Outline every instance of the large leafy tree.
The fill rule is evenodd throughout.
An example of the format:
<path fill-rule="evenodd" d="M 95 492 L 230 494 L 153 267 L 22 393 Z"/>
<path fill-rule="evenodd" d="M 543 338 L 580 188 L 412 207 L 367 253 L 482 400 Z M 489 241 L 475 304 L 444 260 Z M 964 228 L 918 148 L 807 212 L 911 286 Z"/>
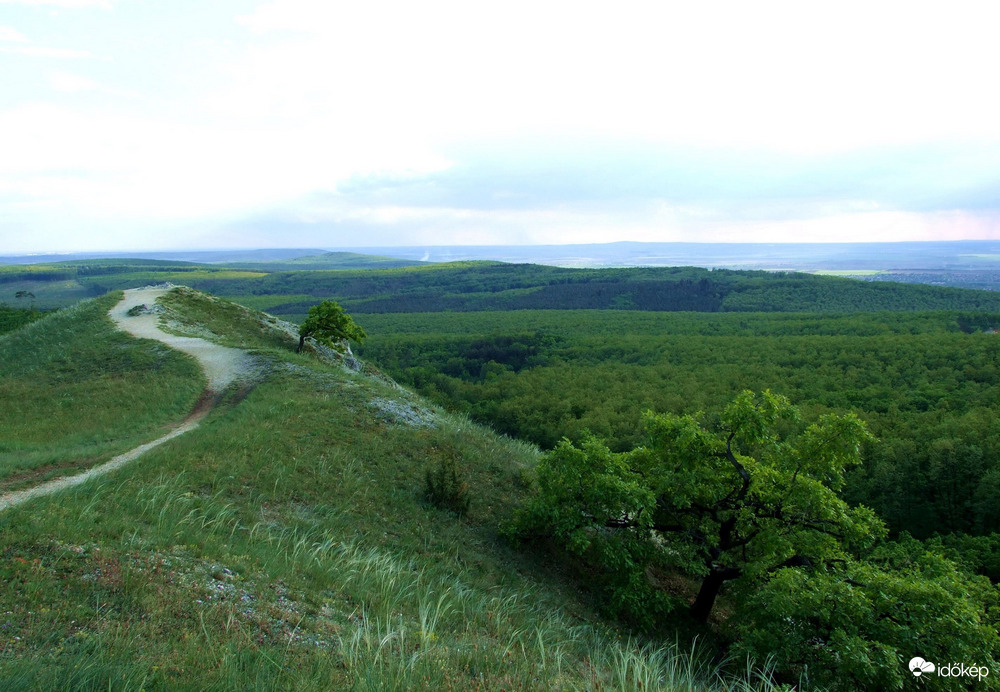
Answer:
<path fill-rule="evenodd" d="M 883 522 L 866 507 L 851 507 L 839 496 L 846 470 L 860 463 L 862 445 L 873 438 L 855 415 L 826 415 L 804 427 L 795 408 L 782 396 L 744 391 L 707 424 L 697 416 L 646 414 L 646 445 L 618 454 L 591 436 L 578 446 L 564 439 L 537 468 L 538 493 L 517 518 L 514 527 L 523 537 L 548 538 L 590 563 L 590 574 L 604 579 L 612 605 L 647 621 L 659 615 L 672 575 L 683 571 L 701 582 L 689 610 L 696 620 L 706 622 L 725 584 L 731 585 L 729 628 L 740 637 L 739 646 L 755 656 L 772 657 L 786 674 L 805 676 L 832 689 L 901 689 L 910 675 L 905 663 L 916 655 L 943 662 L 964 661 L 993 667 L 1000 653 L 997 631 L 997 589 L 986 579 L 965 573 L 953 562 L 917 541 L 887 543 Z M 943 689 L 960 689 L 967 681 L 938 681 Z"/>
<path fill-rule="evenodd" d="M 596 439 L 587 438 L 579 448 L 565 439 L 538 466 L 539 495 L 517 522 L 522 534 L 548 535 L 580 555 L 597 543 L 619 566 L 644 571 L 652 564 L 668 565 L 700 578 L 700 589 L 689 610 L 693 618 L 706 621 L 725 582 L 760 579 L 783 567 L 844 560 L 851 548 L 868 545 L 885 533 L 884 525 L 867 507 L 850 508 L 838 495 L 846 469 L 859 463 L 862 443 L 871 438 L 863 422 L 854 415 L 828 415 L 794 435 L 799 412 L 784 398 L 768 391 L 758 394 L 745 391 L 726 407 L 711 431 L 692 415 L 646 414 L 647 444 L 626 453 L 614 453 Z"/>
<path fill-rule="evenodd" d="M 830 690 L 901 690 L 915 684 L 906 662 L 917 655 L 940 666 L 953 662 L 989 670 L 987 678 L 966 676 L 939 677 L 926 681 L 935 690 L 997 690 L 1000 686 L 994 677 L 1000 652 L 996 615 L 998 591 L 986 578 L 968 574 L 951 561 L 914 539 L 905 539 L 897 543 L 884 543 L 863 560 L 852 559 L 814 569 L 799 567 L 781 569 L 769 579 L 743 594 L 741 612 L 735 627 L 739 637 L 737 648 L 759 658 L 769 657 L 788 677 L 808 680 Z"/>
<path fill-rule="evenodd" d="M 299 332 L 300 338 L 297 352 L 302 350 L 306 338 L 311 337 L 331 347 L 336 348 L 338 343 L 348 339 L 360 342 L 368 336 L 365 332 L 336 301 L 326 300 L 319 304 L 311 307 L 308 312 L 307 317 L 300 327 Z"/>

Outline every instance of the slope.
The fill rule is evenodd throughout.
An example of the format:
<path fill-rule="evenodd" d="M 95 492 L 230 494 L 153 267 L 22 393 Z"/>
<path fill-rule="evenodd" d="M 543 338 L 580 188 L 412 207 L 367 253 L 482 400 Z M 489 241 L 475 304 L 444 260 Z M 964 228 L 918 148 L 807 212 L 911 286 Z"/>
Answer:
<path fill-rule="evenodd" d="M 53 314 L 0 338 L 0 419 L 3 423 L 0 439 L 0 493 L 98 464 L 163 434 L 192 410 L 205 384 L 194 361 L 156 342 L 136 340 L 116 329 L 106 313 L 121 297 L 120 292 Z"/>
<path fill-rule="evenodd" d="M 224 390 L 238 380 L 253 381 L 254 361 L 242 350 L 227 347 L 198 338 L 175 335 L 162 331 L 158 324 L 158 310 L 149 307 L 169 290 L 165 287 L 126 290 L 122 299 L 109 310 L 109 314 L 117 327 L 137 337 L 155 340 L 194 358 L 205 373 L 208 386 L 194 410 L 179 424 L 160 437 L 114 457 L 79 474 L 60 477 L 16 491 L 0 494 L 0 511 L 40 496 L 50 494 L 87 481 L 93 477 L 115 471 L 153 448 L 195 428 Z"/>
<path fill-rule="evenodd" d="M 446 414 L 402 389 L 371 368 L 349 369 L 333 355 L 292 353 L 287 332 L 266 316 L 193 291 L 174 291 L 163 301 L 174 327 L 247 349 L 264 365 L 260 383 L 251 390 L 230 391 L 197 429 L 167 442 L 117 472 L 15 507 L 0 515 L 0 632 L 0 689 L 328 690 L 333 689 L 594 689 L 769 689 L 768 683 L 718 679 L 715 666 L 669 647 L 627 638 L 596 616 L 568 583 L 504 544 L 496 528 L 523 494 L 522 471 L 536 461 L 538 451 Z M 425 473 L 442 465 L 457 467 L 472 503 L 464 518 L 441 510 L 424 500 Z M 68 364 L 83 356 L 102 358 L 135 342 L 123 336 L 106 344 L 37 342 L 37 358 L 53 363 L 52 349 Z M 59 314 L 67 330 L 104 330 L 110 298 Z M 9 349 L 1 352 L 7 374 L 18 356 Z M 42 399 L 51 391 L 43 379 L 32 395 Z"/>

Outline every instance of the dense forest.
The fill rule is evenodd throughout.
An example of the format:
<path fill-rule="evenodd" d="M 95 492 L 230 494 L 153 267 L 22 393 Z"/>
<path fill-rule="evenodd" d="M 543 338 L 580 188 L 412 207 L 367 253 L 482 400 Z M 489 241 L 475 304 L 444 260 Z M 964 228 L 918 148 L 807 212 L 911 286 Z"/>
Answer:
<path fill-rule="evenodd" d="M 959 656 L 987 661 L 999 653 L 991 609 L 997 605 L 1000 561 L 1000 314 L 954 310 L 863 312 L 848 314 L 542 310 L 532 311 L 358 315 L 370 335 L 360 352 L 406 385 L 509 436 L 530 440 L 550 451 L 537 474 L 535 499 L 511 526 L 512 534 L 545 552 L 557 546 L 614 613 L 644 627 L 677 620 L 676 570 L 701 582 L 689 613 L 706 619 L 718 592 L 733 616 L 722 629 L 739 650 L 775 658 L 786 673 L 805 675 L 831 689 L 889 689 L 904 684 L 899 671 L 913 651 L 935 649 L 937 661 Z M 834 439 L 844 456 L 828 456 L 813 444 Z M 743 482 L 726 461 L 727 456 L 745 474 Z M 769 410 L 795 413 L 768 417 Z"/>
<path fill-rule="evenodd" d="M 809 413 L 858 411 L 880 441 L 867 450 L 865 465 L 848 475 L 847 497 L 875 508 L 894 530 L 926 537 L 938 532 L 989 533 L 1000 530 L 1000 336 L 991 332 L 1000 315 L 947 312 L 885 313 L 827 316 L 778 314 L 722 315 L 579 311 L 539 311 L 514 313 L 362 315 L 359 320 L 371 336 L 360 352 L 399 380 L 452 409 L 462 411 L 504 433 L 532 441 L 550 450 L 563 436 L 576 441 L 588 430 L 622 451 L 642 441 L 641 414 L 646 410 L 683 414 L 712 409 L 734 391 L 773 389 L 787 396 Z"/>
<path fill-rule="evenodd" d="M 915 285 L 877 283 L 793 273 L 745 272 L 691 268 L 577 269 L 481 262 L 471 262 L 392 270 L 296 273 L 280 272 L 257 278 L 235 279 L 197 278 L 196 288 L 231 297 L 243 295 L 302 295 L 314 297 L 334 296 L 351 313 L 379 313 L 548 309 L 623 309 L 649 311 L 836 312 L 930 309 L 1000 310 L 1000 294 Z M 273 304 L 269 310 L 275 314 L 303 314 L 315 299 Z"/>

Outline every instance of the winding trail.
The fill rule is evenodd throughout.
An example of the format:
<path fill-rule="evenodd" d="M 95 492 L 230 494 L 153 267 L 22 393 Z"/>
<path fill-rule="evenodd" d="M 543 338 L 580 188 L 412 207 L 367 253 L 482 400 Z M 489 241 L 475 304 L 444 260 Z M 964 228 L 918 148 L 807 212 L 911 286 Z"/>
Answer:
<path fill-rule="evenodd" d="M 161 437 L 115 457 L 78 475 L 53 479 L 33 487 L 0 495 L 0 512 L 30 499 L 83 483 L 92 478 L 116 470 L 150 450 L 197 427 L 214 405 L 218 396 L 229 385 L 252 370 L 252 359 L 242 350 L 223 346 L 198 338 L 178 336 L 164 332 L 158 327 L 158 315 L 151 312 L 130 317 L 127 312 L 134 307 L 144 305 L 152 306 L 156 299 L 168 292 L 169 288 L 158 287 L 126 290 L 124 298 L 108 312 L 118 328 L 140 338 L 154 339 L 196 358 L 204 370 L 208 381 L 208 386 L 192 413 L 180 424 Z"/>

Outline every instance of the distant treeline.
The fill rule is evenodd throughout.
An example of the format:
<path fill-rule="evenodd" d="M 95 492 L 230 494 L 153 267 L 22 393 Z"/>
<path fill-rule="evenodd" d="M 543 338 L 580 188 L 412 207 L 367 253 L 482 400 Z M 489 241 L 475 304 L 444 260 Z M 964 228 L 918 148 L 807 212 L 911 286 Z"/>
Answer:
<path fill-rule="evenodd" d="M 963 310 L 1000 312 L 1000 293 L 908 284 L 876 283 L 807 274 L 677 268 L 571 269 L 533 265 L 469 262 L 401 269 L 356 271 L 281 272 L 250 279 L 197 279 L 192 286 L 224 296 L 303 295 L 335 299 L 352 313 L 455 312 L 554 309 L 727 312 L 818 312 L 829 313 L 925 310 Z M 314 302 L 300 299 L 268 308 L 274 314 L 303 315 Z"/>
<path fill-rule="evenodd" d="M 328 259 L 366 268 L 327 270 L 300 270 L 296 262 L 221 266 L 150 260 L 107 260 L 0 268 L 0 282 L 15 282 L 75 280 L 89 295 L 167 281 L 235 299 L 274 296 L 265 309 L 274 314 L 300 319 L 312 305 L 331 297 L 353 314 L 591 309 L 606 310 L 717 312 L 786 312 L 847 313 L 884 311 L 953 310 L 1000 312 L 1000 293 L 926 285 L 868 281 L 790 272 L 712 270 L 690 267 L 575 269 L 538 265 L 475 261 L 385 269 L 385 258 L 348 257 Z"/>
<path fill-rule="evenodd" d="M 0 272 L 0 284 L 28 281 L 47 282 L 64 281 L 76 278 L 75 271 L 36 271 L 26 272 Z"/>

